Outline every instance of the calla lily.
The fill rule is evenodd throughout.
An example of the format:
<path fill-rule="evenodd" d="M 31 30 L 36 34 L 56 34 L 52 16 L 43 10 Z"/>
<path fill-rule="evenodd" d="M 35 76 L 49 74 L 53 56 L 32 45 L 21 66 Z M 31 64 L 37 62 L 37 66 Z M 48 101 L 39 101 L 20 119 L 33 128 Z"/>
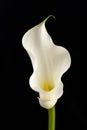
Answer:
<path fill-rule="evenodd" d="M 56 103 L 58 99 L 62 96 L 63 92 L 63 84 L 61 80 L 62 75 L 67 71 L 70 66 L 71 62 L 70 54 L 69 54 L 68 50 L 67 50 L 63 47 L 55 45 L 52 40 L 46 29 L 45 24 L 45 23 L 50 16 L 48 16 L 44 21 L 27 31 L 23 37 L 22 42 L 23 46 L 29 55 L 32 63 L 33 69 L 33 73 L 30 78 L 29 83 L 31 88 L 39 93 L 39 102 L 41 106 L 47 109 L 49 109 L 53 107 Z"/>

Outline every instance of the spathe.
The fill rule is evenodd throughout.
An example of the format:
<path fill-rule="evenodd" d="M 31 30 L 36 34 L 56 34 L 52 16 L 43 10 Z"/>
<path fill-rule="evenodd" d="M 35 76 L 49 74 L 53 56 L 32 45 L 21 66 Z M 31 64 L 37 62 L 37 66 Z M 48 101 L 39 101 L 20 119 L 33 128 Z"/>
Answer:
<path fill-rule="evenodd" d="M 64 47 L 58 46 L 55 45 L 52 40 L 46 29 L 45 24 L 45 23 L 48 18 L 44 20 L 44 21 L 32 28 L 28 31 L 27 31 L 23 37 L 22 42 L 24 48 L 25 48 L 31 59 L 32 64 L 33 68 L 33 73 L 30 78 L 29 83 L 30 83 L 30 87 L 34 90 L 38 92 L 40 97 L 39 98 L 40 105 L 45 108 L 49 109 L 54 106 L 58 99 L 62 96 L 63 92 L 63 83 L 61 82 L 61 78 L 63 74 L 67 71 L 70 66 L 71 62 L 71 60 L 69 52 Z"/>

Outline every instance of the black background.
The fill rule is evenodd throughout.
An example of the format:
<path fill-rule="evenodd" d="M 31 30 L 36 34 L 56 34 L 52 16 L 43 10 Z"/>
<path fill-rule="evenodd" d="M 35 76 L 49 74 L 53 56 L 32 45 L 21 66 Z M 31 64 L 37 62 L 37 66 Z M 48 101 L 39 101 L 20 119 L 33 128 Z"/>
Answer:
<path fill-rule="evenodd" d="M 86 113 L 87 108 L 86 106 L 87 102 L 86 81 L 87 81 L 86 77 L 87 67 L 86 59 L 87 59 L 86 55 L 87 49 L 86 50 L 87 38 L 87 6 L 86 2 L 74 1 L 67 1 L 63 2 L 55 1 L 39 1 L 41 2 L 35 1 L 5 1 L 3 0 L 0 5 L 0 54 L 0 66 L 1 64 L 0 71 L 1 78 L 0 85 L 0 128 L 4 127 L 7 128 L 21 128 L 35 129 L 42 130 L 47 129 L 47 110 L 41 108 L 38 102 L 38 93 L 37 93 L 30 89 L 28 82 L 29 78 L 33 72 L 31 63 L 29 58 L 25 50 L 23 49 L 21 41 L 22 37 L 26 31 L 39 23 L 46 18 L 49 14 L 53 14 L 56 18 L 56 20 L 51 18 L 47 21 L 46 25 L 47 29 L 53 40 L 56 45 L 63 46 L 68 49 L 71 55 L 72 60 L 72 64 L 70 69 L 63 75 L 62 80 L 64 84 L 64 94 L 59 100 L 56 105 L 56 130 L 61 130 L 65 129 L 70 130 L 78 130 L 76 129 L 87 130 L 87 111 Z"/>

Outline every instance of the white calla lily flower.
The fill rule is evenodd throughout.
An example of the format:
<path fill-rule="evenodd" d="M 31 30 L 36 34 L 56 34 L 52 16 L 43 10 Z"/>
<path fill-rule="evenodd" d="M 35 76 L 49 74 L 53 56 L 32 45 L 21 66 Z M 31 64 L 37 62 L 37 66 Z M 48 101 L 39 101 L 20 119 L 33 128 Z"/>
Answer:
<path fill-rule="evenodd" d="M 23 37 L 22 42 L 23 46 L 29 55 L 33 66 L 33 70 L 34 70 L 32 75 L 31 76 L 29 81 L 31 88 L 39 93 L 39 102 L 41 106 L 47 109 L 49 109 L 53 107 L 56 103 L 58 99 L 62 96 L 63 92 L 63 84 L 61 80 L 62 75 L 67 71 L 70 66 L 71 62 L 70 54 L 69 53 L 64 47 L 58 46 L 54 44 L 46 29 L 45 24 L 46 20 L 51 16 L 48 16 L 44 21 L 32 28 L 28 31 L 27 31 Z"/>

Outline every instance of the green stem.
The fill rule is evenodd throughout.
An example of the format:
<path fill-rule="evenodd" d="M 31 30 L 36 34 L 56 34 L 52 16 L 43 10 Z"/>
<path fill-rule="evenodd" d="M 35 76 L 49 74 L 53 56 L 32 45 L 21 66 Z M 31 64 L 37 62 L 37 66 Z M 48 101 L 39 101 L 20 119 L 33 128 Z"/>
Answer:
<path fill-rule="evenodd" d="M 50 109 L 48 109 L 48 130 L 55 130 L 55 106 L 54 106 Z"/>

